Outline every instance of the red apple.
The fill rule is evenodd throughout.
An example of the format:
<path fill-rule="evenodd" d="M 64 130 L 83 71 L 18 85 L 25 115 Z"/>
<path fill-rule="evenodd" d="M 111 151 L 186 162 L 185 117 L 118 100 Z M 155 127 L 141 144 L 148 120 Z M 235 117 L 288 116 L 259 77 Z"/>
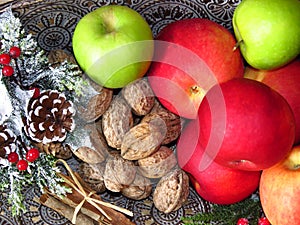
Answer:
<path fill-rule="evenodd" d="M 263 210 L 272 225 L 300 225 L 300 156 L 300 145 L 293 147 L 292 151 L 285 160 L 270 168 L 263 171 L 262 173 L 260 185 L 260 197 Z"/>
<path fill-rule="evenodd" d="M 222 166 L 213 161 L 205 155 L 204 149 L 198 142 L 197 131 L 198 121 L 191 121 L 183 131 L 177 145 L 177 153 L 178 163 L 181 168 L 189 174 L 191 182 L 197 193 L 204 199 L 213 203 L 220 204 L 232 204 L 240 201 L 246 198 L 254 192 L 258 188 L 261 171 L 244 171 Z"/>
<path fill-rule="evenodd" d="M 283 159 L 290 151 L 293 145 L 295 136 L 295 121 L 292 110 L 286 100 L 277 92 L 263 83 L 254 80 L 243 78 L 237 78 L 217 85 L 210 89 L 200 105 L 198 114 L 200 127 L 200 133 L 199 142 L 204 147 L 208 155 L 221 165 L 244 170 L 262 170 L 271 167 Z"/>
<path fill-rule="evenodd" d="M 236 42 L 235 38 L 227 29 L 213 21 L 207 19 L 197 18 L 187 19 L 174 22 L 166 26 L 158 35 L 155 41 L 155 51 L 153 61 L 148 72 L 150 84 L 154 92 L 162 104 L 172 112 L 186 118 L 196 118 L 199 105 L 205 94 L 213 85 L 219 82 L 223 82 L 235 77 L 242 77 L 244 70 L 243 61 L 239 50 L 233 51 Z"/>
<path fill-rule="evenodd" d="M 300 143 L 300 57 L 285 66 L 275 70 L 258 70 L 251 67 L 246 67 L 245 73 L 245 77 L 263 82 L 278 92 L 287 100 L 291 107 L 293 111 L 295 117 L 296 123 L 296 131 L 295 144 Z"/>

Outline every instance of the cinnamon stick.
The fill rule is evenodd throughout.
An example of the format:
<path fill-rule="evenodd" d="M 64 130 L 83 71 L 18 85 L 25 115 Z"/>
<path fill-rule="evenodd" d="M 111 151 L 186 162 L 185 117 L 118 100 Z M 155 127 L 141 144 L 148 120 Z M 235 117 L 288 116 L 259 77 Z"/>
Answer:
<path fill-rule="evenodd" d="M 38 202 L 47 207 L 52 209 L 61 215 L 70 220 L 71 220 L 74 213 L 74 208 L 73 208 L 53 197 L 47 194 L 44 194 L 40 196 L 39 200 L 37 200 Z M 93 225 L 100 224 L 88 216 L 87 216 L 82 213 L 79 213 L 77 216 L 76 224 L 80 225 L 84 224 L 85 225 Z"/>
<path fill-rule="evenodd" d="M 101 209 L 103 210 L 105 214 L 109 216 L 110 219 L 106 218 L 106 216 L 99 212 L 99 210 L 88 201 L 84 201 L 81 208 L 80 207 L 80 212 L 93 219 L 103 224 L 120 225 L 120 224 L 125 225 L 134 225 L 135 223 L 133 222 L 122 213 L 114 209 L 110 206 L 100 205 Z M 70 207 L 75 208 L 84 200 L 84 196 L 81 193 L 74 189 L 72 189 L 72 193 L 68 193 L 65 197 L 59 200 Z M 84 189 L 87 193 L 91 193 L 94 191 L 88 186 L 87 186 L 77 173 L 73 172 Z M 64 185 L 71 187 L 74 181 L 68 176 L 61 174 L 59 175 L 64 178 L 65 182 Z M 97 200 L 101 201 L 101 197 L 96 194 L 92 194 L 91 197 Z M 53 196 L 53 197 L 58 198 L 57 196 L 49 192 L 47 193 Z"/>

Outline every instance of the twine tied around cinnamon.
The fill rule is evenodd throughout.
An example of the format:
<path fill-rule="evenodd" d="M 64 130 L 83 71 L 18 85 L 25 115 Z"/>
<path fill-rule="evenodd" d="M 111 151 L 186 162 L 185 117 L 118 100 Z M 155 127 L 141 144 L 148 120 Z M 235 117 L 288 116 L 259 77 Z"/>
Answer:
<path fill-rule="evenodd" d="M 107 202 L 101 201 L 97 199 L 90 197 L 97 192 L 93 191 L 92 191 L 88 193 L 86 191 L 83 187 L 70 167 L 67 163 L 67 162 L 61 159 L 59 159 L 55 162 L 61 162 L 65 167 L 71 177 L 73 182 L 67 181 L 65 178 L 65 181 L 68 185 L 79 193 L 83 196 L 83 200 L 75 207 L 74 213 L 71 221 L 73 225 L 77 223 L 76 222 L 77 215 L 85 202 L 87 202 L 94 206 L 100 213 L 110 221 L 113 219 L 99 206 L 102 205 L 108 207 L 125 214 L 131 217 L 134 216 L 132 212 L 126 209 L 119 207 Z"/>

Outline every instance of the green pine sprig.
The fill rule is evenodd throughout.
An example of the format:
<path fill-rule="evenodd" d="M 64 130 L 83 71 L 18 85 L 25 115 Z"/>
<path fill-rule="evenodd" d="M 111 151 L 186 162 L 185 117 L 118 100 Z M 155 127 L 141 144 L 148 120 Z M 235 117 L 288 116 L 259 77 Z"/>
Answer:
<path fill-rule="evenodd" d="M 192 216 L 182 217 L 182 220 L 185 225 L 207 225 L 216 224 L 236 225 L 239 218 L 247 218 L 250 225 L 257 225 L 258 220 L 261 216 L 263 212 L 259 198 L 258 193 L 254 193 L 251 197 L 237 203 L 228 205 L 224 205 L 214 204 L 209 212 L 203 213 L 198 213 Z"/>
<path fill-rule="evenodd" d="M 88 84 L 87 80 L 82 76 L 82 72 L 78 65 L 66 61 L 56 66 L 50 64 L 46 52 L 39 47 L 37 42 L 31 34 L 26 35 L 19 18 L 15 17 L 10 9 L 9 9 L 0 15 L 0 53 L 8 52 L 12 46 L 18 46 L 21 50 L 21 56 L 11 62 L 15 72 L 18 73 L 17 81 L 19 86 L 24 89 L 28 89 L 33 86 L 45 90 L 57 90 L 66 94 L 66 96 L 71 98 L 75 95 L 80 96 Z"/>
<path fill-rule="evenodd" d="M 68 99 L 73 100 L 75 96 L 81 96 L 86 88 L 87 88 L 88 84 L 87 80 L 83 78 L 82 73 L 78 66 L 69 62 L 65 61 L 56 67 L 49 67 L 45 69 L 40 73 L 38 78 L 35 82 L 35 86 L 36 85 L 45 90 L 49 89 L 53 90 L 57 90 L 65 93 Z"/>
<path fill-rule="evenodd" d="M 64 179 L 57 175 L 60 171 L 56 164 L 56 159 L 51 155 L 41 153 L 39 158 L 33 163 L 29 163 L 29 168 L 25 171 L 19 171 L 15 164 L 9 164 L 6 166 L 2 166 L 0 173 L 1 180 L 0 185 L 0 191 L 5 191 L 7 194 L 8 203 L 11 205 L 11 211 L 13 216 L 18 216 L 27 211 L 24 202 L 23 188 L 29 185 L 36 184 L 39 188 L 42 193 L 44 192 L 44 188 L 46 187 L 53 193 L 62 198 L 64 196 L 68 193 L 71 193 L 71 189 L 63 185 Z"/>
<path fill-rule="evenodd" d="M 11 9 L 7 9 L 6 11 L 0 14 L 0 53 L 7 53 L 11 47 L 16 46 L 21 49 L 21 55 L 17 59 L 13 59 L 10 64 L 14 69 L 15 73 L 13 77 L 4 77 L 0 70 L 0 84 L 5 86 L 12 107 L 12 111 L 2 123 L 7 125 L 12 133 L 20 138 L 20 142 L 24 144 L 24 149 L 21 147 L 16 150 L 22 158 L 26 153 L 26 146 L 30 147 L 31 143 L 23 132 L 23 119 L 26 115 L 26 111 L 27 103 L 34 92 L 29 89 L 32 87 L 37 87 L 42 90 L 57 90 L 64 93 L 67 98 L 71 99 L 75 96 L 80 96 L 88 84 L 83 77 L 78 65 L 73 64 L 66 61 L 58 65 L 51 65 L 45 52 L 41 49 L 33 38 L 31 34 L 26 34 L 19 19 L 14 16 Z M 64 181 L 58 174 L 60 171 L 56 164 L 56 158 L 41 152 L 38 159 L 33 162 L 28 162 L 28 166 L 26 171 L 19 171 L 15 163 L 9 163 L 6 157 L 0 158 L 0 191 L 7 193 L 8 202 L 11 206 L 11 211 L 13 216 L 18 216 L 25 212 L 26 208 L 24 204 L 24 187 L 35 184 L 43 194 L 45 188 L 57 196 L 62 197 L 71 192 L 70 188 L 63 185 Z"/>
<path fill-rule="evenodd" d="M 72 193 L 70 188 L 63 185 L 61 185 L 64 181 L 65 180 L 61 177 L 57 175 L 60 171 L 58 167 L 56 165 L 56 161 L 57 159 L 53 156 L 48 154 L 44 154 L 42 153 L 38 159 L 33 163 L 31 165 L 31 179 L 30 183 L 34 183 L 39 187 L 41 192 L 44 193 L 44 188 L 46 187 L 48 188 L 50 192 L 55 193 L 57 196 L 62 198 L 64 196 L 68 193 Z"/>
<path fill-rule="evenodd" d="M 12 207 L 11 211 L 13 216 L 19 215 L 23 212 L 25 211 L 25 207 L 23 203 L 24 199 L 22 192 L 23 185 L 27 183 L 24 176 L 20 178 L 18 171 L 12 167 L 7 167 L 5 168 L 1 168 L 0 173 L 1 179 L 0 190 L 1 192 L 5 191 L 6 192 L 8 196 L 7 197 L 8 202 Z"/>

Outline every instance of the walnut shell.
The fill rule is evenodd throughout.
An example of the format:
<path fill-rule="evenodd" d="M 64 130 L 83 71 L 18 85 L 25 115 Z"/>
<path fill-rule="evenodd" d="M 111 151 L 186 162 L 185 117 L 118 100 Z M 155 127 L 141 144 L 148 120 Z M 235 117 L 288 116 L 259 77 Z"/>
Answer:
<path fill-rule="evenodd" d="M 160 211 L 165 213 L 169 213 L 176 210 L 180 208 L 187 199 L 189 194 L 189 177 L 185 172 L 180 169 L 176 169 L 171 171 L 167 174 L 161 178 L 156 187 L 153 194 L 153 202 L 156 208 Z"/>
<path fill-rule="evenodd" d="M 135 81 L 127 85 L 123 88 L 121 92 L 124 98 L 127 102 L 132 108 L 134 114 L 140 116 L 148 114 L 154 105 L 155 101 L 155 97 L 146 77 Z"/>
<path fill-rule="evenodd" d="M 103 133 L 109 146 L 113 148 L 120 149 L 125 134 L 133 125 L 133 117 L 130 106 L 129 106 L 123 98 L 119 95 L 112 100 L 111 104 L 105 113 L 103 114 L 102 119 L 102 127 Z"/>
<path fill-rule="evenodd" d="M 138 168 L 141 174 L 146 177 L 149 178 L 159 178 L 163 176 L 176 166 L 177 162 L 177 160 L 173 151 L 173 150 L 165 146 L 161 146 L 158 151 L 147 157 L 142 159 L 139 159 L 138 162 L 139 167 Z"/>
<path fill-rule="evenodd" d="M 105 159 L 105 158 L 94 149 L 91 148 L 86 146 L 82 146 L 77 149 L 78 150 L 73 151 L 74 155 L 78 157 L 78 158 L 84 162 L 93 164 L 100 163 L 106 160 Z"/>
<path fill-rule="evenodd" d="M 88 130 L 91 144 L 91 146 L 87 145 L 88 146 L 82 146 L 73 152 L 78 158 L 87 163 L 95 164 L 103 162 L 106 158 L 108 154 L 109 148 L 103 135 L 101 131 L 98 130 L 96 124 L 87 124 L 84 129 Z"/>
<path fill-rule="evenodd" d="M 104 182 L 107 189 L 114 192 L 120 192 L 125 186 L 129 186 L 134 180 L 136 175 L 136 167 L 133 162 L 122 158 L 119 153 L 115 153 L 108 157 L 105 168 L 104 177 Z"/>
<path fill-rule="evenodd" d="M 152 111 L 143 118 L 141 122 L 148 122 L 146 123 L 158 121 L 160 120 L 154 120 L 158 118 L 163 119 L 165 128 L 166 131 L 163 139 L 161 145 L 166 145 L 174 141 L 179 137 L 181 132 L 182 124 L 181 118 L 177 115 L 167 110 L 162 107 L 157 107 L 156 109 Z"/>
<path fill-rule="evenodd" d="M 91 188 L 92 189 L 98 193 L 104 192 L 106 189 L 104 182 L 104 177 L 103 179 L 105 167 L 106 166 L 102 163 L 96 164 L 92 164 L 84 163 L 84 162 L 79 165 L 78 172 L 83 181 L 88 184 Z"/>
<path fill-rule="evenodd" d="M 93 96 L 89 99 L 86 107 L 78 106 L 78 114 L 88 123 L 95 121 L 103 115 L 110 105 L 113 98 L 113 90 L 104 87 L 100 88 L 101 87 L 97 87 L 95 88 L 99 93 Z"/>
<path fill-rule="evenodd" d="M 123 141 L 121 147 L 121 155 L 124 159 L 133 160 L 137 160 L 148 156 L 157 151 L 160 146 L 161 142 L 163 138 L 163 132 L 160 127 L 156 126 L 158 124 L 146 123 L 139 123 L 130 129 L 124 136 Z"/>
<path fill-rule="evenodd" d="M 141 175 L 137 173 L 135 178 L 133 182 L 128 186 L 124 187 L 121 191 L 121 192 L 125 197 L 136 200 L 139 200 L 147 198 L 151 193 L 152 191 L 152 185 L 150 180 Z"/>

